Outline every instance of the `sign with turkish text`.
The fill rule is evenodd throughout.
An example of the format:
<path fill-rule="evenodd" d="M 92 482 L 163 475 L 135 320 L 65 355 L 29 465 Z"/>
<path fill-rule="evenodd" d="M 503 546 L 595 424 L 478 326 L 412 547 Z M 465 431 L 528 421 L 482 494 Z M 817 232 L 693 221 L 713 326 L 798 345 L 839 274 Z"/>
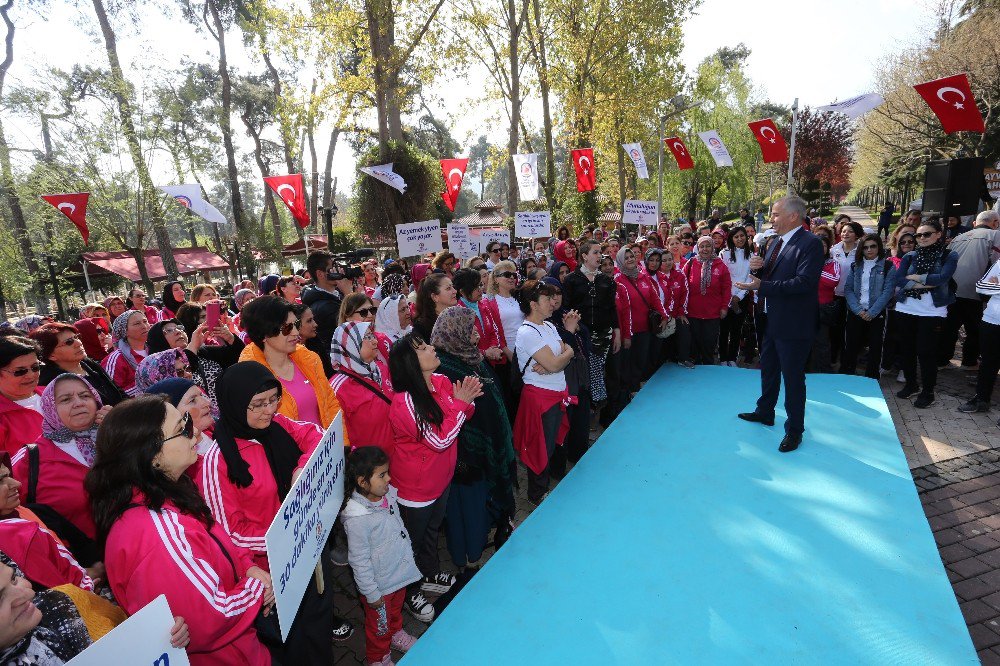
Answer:
<path fill-rule="evenodd" d="M 623 224 L 636 224 L 654 227 L 657 225 L 659 216 L 659 205 L 657 201 L 626 200 L 624 204 L 622 220 Z"/>
<path fill-rule="evenodd" d="M 461 259 L 466 259 L 474 257 L 478 255 L 478 243 L 472 239 L 468 224 L 451 223 L 447 225 L 447 230 L 449 251 Z"/>
<path fill-rule="evenodd" d="M 1000 170 L 988 168 L 984 170 L 984 176 L 987 188 L 991 197 L 995 200 L 1000 200 Z"/>
<path fill-rule="evenodd" d="M 443 249 L 439 219 L 395 225 L 397 238 L 397 244 L 400 257 L 407 257 L 421 255 L 431 252 L 436 252 Z"/>
<path fill-rule="evenodd" d="M 549 211 L 541 212 L 517 212 L 515 216 L 515 229 L 514 236 L 522 238 L 532 238 L 543 237 L 548 238 L 551 234 L 551 215 Z"/>
<path fill-rule="evenodd" d="M 127 664 L 137 666 L 188 666 L 190 662 L 185 649 L 171 647 L 170 634 L 175 621 L 165 595 L 160 595 L 68 662 L 66 666 L 105 666 L 109 664 Z"/>
<path fill-rule="evenodd" d="M 483 229 L 478 231 L 478 237 L 480 252 L 485 252 L 488 245 L 494 241 L 510 244 L 510 231 L 506 229 Z"/>

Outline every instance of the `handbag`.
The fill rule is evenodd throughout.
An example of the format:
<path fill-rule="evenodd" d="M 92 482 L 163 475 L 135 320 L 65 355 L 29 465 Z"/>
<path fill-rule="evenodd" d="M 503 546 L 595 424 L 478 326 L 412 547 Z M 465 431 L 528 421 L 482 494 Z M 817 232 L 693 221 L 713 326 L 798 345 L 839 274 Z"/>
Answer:
<path fill-rule="evenodd" d="M 631 283 L 647 308 L 647 319 L 650 331 L 658 331 L 663 321 L 663 317 L 660 312 L 650 307 L 648 302 L 643 295 L 636 282 L 627 276 L 626 277 Z"/>
<path fill-rule="evenodd" d="M 845 315 L 844 300 L 835 298 L 828 303 L 819 306 L 819 320 L 821 324 L 832 328 L 840 325 Z"/>
<path fill-rule="evenodd" d="M 675 318 L 672 318 L 667 320 L 666 326 L 660 331 L 656 335 L 659 339 L 664 339 L 668 338 L 676 332 L 677 322 Z"/>

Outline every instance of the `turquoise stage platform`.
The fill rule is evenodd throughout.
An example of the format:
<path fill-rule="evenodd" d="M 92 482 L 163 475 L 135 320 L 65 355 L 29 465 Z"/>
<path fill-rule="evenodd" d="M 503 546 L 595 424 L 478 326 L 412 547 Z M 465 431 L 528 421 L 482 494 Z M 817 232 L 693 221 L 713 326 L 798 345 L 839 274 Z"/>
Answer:
<path fill-rule="evenodd" d="M 926 520 L 882 395 L 873 380 L 835 375 L 809 375 L 805 441 L 795 453 L 778 453 L 785 413 L 780 408 L 774 428 L 738 421 L 736 412 L 752 410 L 760 389 L 758 371 L 704 366 L 691 371 L 670 366 L 661 370 L 539 509 L 533 513 L 424 634 L 402 662 L 407 666 L 550 664 L 977 664 L 978 660 Z"/>

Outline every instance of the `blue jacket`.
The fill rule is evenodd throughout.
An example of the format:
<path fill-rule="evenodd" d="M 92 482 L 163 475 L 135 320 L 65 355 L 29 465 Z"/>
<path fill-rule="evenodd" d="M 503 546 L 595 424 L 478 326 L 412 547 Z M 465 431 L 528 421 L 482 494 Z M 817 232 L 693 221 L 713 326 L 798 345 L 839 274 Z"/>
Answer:
<path fill-rule="evenodd" d="M 895 270 L 892 263 L 888 259 L 877 260 L 869 275 L 869 304 L 866 311 L 873 317 L 880 315 L 884 310 L 893 296 L 895 289 Z M 862 291 L 863 269 L 856 263 L 852 263 L 849 275 L 845 285 L 845 298 L 850 311 L 855 314 L 860 314 L 863 308 L 859 305 Z"/>
<path fill-rule="evenodd" d="M 818 285 L 824 261 L 822 242 L 814 234 L 800 228 L 781 251 L 773 265 L 770 275 L 764 275 L 762 268 L 761 284 L 758 294 L 766 300 L 767 316 L 766 335 L 774 339 L 812 341 L 816 333 L 818 322 Z M 773 237 L 768 245 L 769 251 L 765 253 L 765 264 L 775 241 Z"/>
<path fill-rule="evenodd" d="M 941 257 L 929 273 L 922 276 L 920 282 L 913 283 L 906 278 L 911 272 L 911 266 L 916 257 L 916 251 L 911 251 L 902 258 L 895 277 L 895 287 L 900 290 L 923 284 L 934 287 L 930 291 L 934 307 L 944 307 L 956 301 L 954 281 L 952 279 L 957 266 L 958 254 L 945 248 Z M 907 297 L 900 292 L 897 297 L 897 303 L 906 302 Z"/>

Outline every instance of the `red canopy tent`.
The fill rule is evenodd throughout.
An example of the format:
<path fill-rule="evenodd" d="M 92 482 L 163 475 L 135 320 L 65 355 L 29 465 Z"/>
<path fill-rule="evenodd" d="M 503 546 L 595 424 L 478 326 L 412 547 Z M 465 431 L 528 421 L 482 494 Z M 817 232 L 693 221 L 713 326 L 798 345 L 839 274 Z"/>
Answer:
<path fill-rule="evenodd" d="M 119 275 L 134 282 L 140 281 L 141 277 L 135 259 L 130 252 L 123 251 L 114 252 L 90 252 L 81 254 L 82 269 L 92 276 L 101 276 L 111 273 Z M 203 247 L 175 248 L 173 253 L 180 275 L 189 275 L 204 271 L 219 271 L 228 270 L 230 266 L 227 260 Z M 154 281 L 167 278 L 159 252 L 151 249 L 142 253 L 148 277 Z"/>
<path fill-rule="evenodd" d="M 282 250 L 282 257 L 288 257 L 306 254 L 306 250 L 305 241 L 308 240 L 308 252 L 311 253 L 320 250 L 326 250 L 328 246 L 326 235 L 314 234 L 316 235 L 308 235 L 286 246 Z"/>

